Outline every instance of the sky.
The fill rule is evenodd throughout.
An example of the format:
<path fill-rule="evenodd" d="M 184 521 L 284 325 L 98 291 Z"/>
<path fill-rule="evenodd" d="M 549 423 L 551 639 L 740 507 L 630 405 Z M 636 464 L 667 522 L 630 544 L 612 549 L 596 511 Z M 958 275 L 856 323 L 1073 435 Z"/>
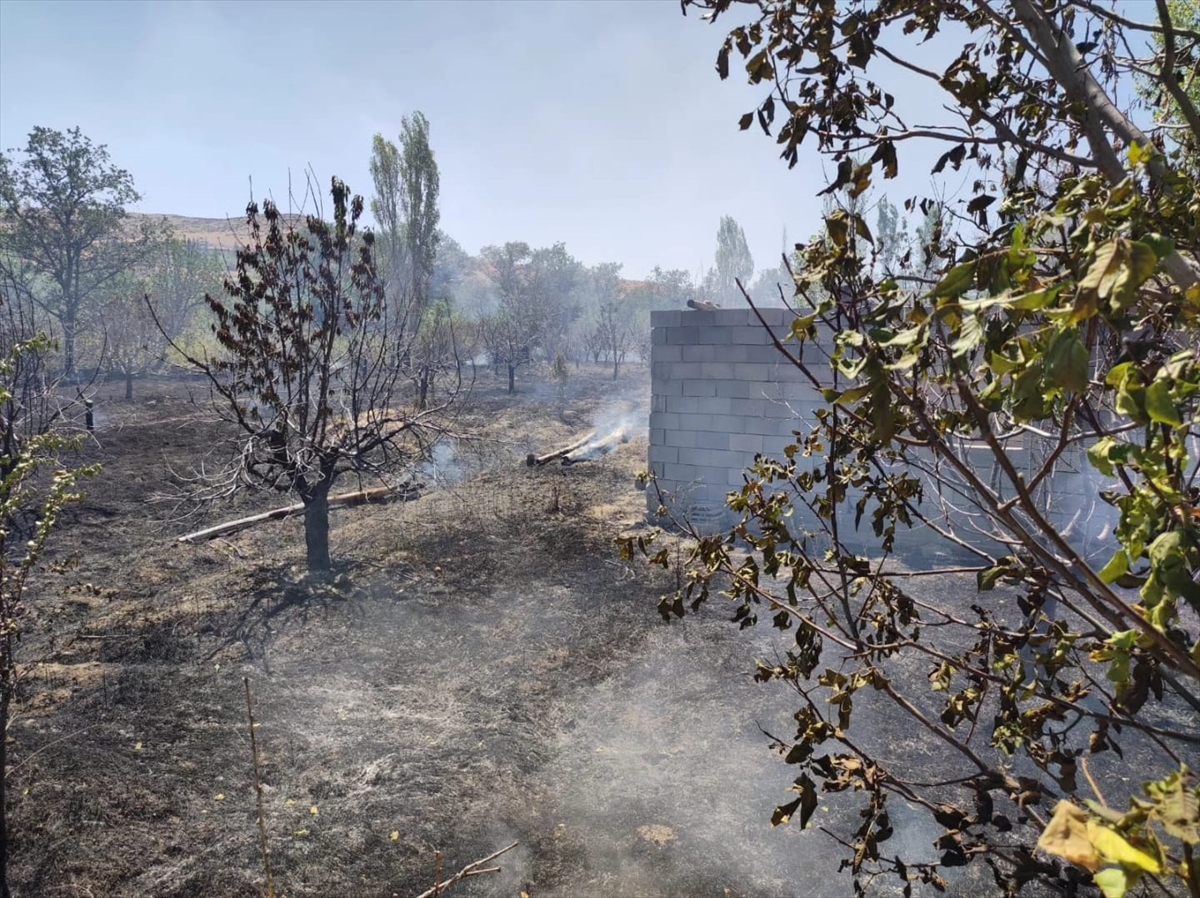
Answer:
<path fill-rule="evenodd" d="M 730 214 L 743 226 L 758 269 L 777 266 L 785 226 L 791 243 L 808 238 L 819 229 L 826 163 L 810 148 L 790 172 L 773 142 L 756 128 L 741 133 L 736 122 L 762 98 L 736 70 L 725 83 L 715 74 L 715 56 L 730 25 L 682 15 L 677 0 L 461 0 L 234 2 L 191 0 L 144 2 L 0 0 L 0 149 L 20 148 L 32 127 L 79 128 L 95 142 L 107 145 L 114 163 L 130 171 L 143 198 L 136 211 L 204 217 L 241 217 L 251 191 L 286 205 L 289 170 L 295 184 L 311 166 L 325 188 L 332 174 L 369 197 L 368 165 L 373 134 L 398 139 L 401 117 L 420 109 L 428 118 L 441 177 L 442 228 L 470 252 L 515 239 L 542 247 L 561 240 L 584 263 L 621 262 L 626 277 L 640 278 L 656 266 L 700 271 L 712 265 L 720 217 Z M 902 177 L 887 188 L 895 202 L 927 185 L 932 150 L 902 163 Z M 887 88 L 901 96 L 906 72 L 892 72 Z"/>

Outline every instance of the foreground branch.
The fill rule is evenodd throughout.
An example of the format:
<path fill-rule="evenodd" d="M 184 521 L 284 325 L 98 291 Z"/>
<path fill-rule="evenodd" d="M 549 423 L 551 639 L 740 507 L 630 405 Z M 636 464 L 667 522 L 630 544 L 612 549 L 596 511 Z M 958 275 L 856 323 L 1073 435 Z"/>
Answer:
<path fill-rule="evenodd" d="M 485 865 L 516 847 L 520 842 L 514 842 L 486 857 L 466 865 L 461 871 L 444 882 L 439 882 L 429 889 L 417 896 L 417 898 L 435 898 L 463 879 L 479 875 L 499 872 L 501 867 L 485 867 Z"/>

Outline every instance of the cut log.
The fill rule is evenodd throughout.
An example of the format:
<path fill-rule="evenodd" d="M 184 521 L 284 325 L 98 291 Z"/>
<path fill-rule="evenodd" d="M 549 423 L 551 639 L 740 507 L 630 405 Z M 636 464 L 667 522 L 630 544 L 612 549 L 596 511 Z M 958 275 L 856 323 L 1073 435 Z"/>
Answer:
<path fill-rule="evenodd" d="M 303 502 L 291 505 L 220 524 L 178 537 L 179 542 L 188 543 L 209 539 L 251 527 L 263 522 L 287 517 L 305 511 Z M 420 493 L 417 484 L 407 483 L 396 488 L 382 487 L 339 494 L 328 498 L 329 507 L 346 507 L 373 501 L 409 501 L 419 497 Z"/>
<path fill-rule="evenodd" d="M 625 425 L 621 425 L 600 440 L 579 446 L 564 455 L 562 465 L 570 465 L 589 460 L 606 455 L 619 445 L 630 441 L 629 428 Z"/>
<path fill-rule="evenodd" d="M 588 444 L 596 436 L 596 431 L 593 430 L 581 438 L 562 448 L 540 456 L 536 456 L 532 454 L 527 455 L 526 461 L 527 467 L 542 466 L 554 460 L 565 457 L 572 452 L 576 451 Z"/>

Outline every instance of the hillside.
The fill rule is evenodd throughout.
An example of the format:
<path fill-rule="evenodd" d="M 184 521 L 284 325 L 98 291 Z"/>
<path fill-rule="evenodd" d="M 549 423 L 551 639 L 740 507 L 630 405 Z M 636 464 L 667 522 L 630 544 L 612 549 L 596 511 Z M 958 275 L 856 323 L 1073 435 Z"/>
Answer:
<path fill-rule="evenodd" d="M 177 238 L 200 242 L 214 249 L 233 250 L 248 239 L 248 230 L 244 216 L 225 218 L 204 218 L 178 215 L 154 213 L 129 213 L 130 222 L 136 227 L 146 220 L 165 220 Z M 302 217 L 298 215 L 284 215 L 285 220 L 300 221 Z"/>

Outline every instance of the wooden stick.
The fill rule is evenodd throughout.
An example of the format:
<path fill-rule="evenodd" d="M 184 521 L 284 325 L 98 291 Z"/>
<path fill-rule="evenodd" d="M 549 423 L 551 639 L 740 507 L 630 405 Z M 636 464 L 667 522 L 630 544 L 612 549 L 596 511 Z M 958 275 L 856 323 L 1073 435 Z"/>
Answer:
<path fill-rule="evenodd" d="M 250 680 L 248 676 L 244 678 L 247 712 L 250 730 L 251 749 L 253 761 L 254 784 L 256 792 L 257 812 L 257 822 L 260 838 L 260 843 L 265 875 L 265 898 L 275 898 L 270 849 L 266 827 L 260 765 L 260 756 L 255 732 L 256 724 L 254 719 Z"/>
<path fill-rule="evenodd" d="M 209 539 L 250 527 L 263 522 L 282 518 L 302 512 L 304 508 L 303 502 L 291 505 L 220 524 L 178 537 L 179 542 L 188 543 Z M 331 508 L 357 505 L 376 500 L 390 500 L 409 501 L 420 496 L 417 484 L 407 483 L 397 488 L 382 487 L 329 496 L 328 503 Z"/>
<path fill-rule="evenodd" d="M 499 872 L 501 868 L 497 867 L 484 868 L 484 865 L 516 847 L 520 842 L 515 842 L 488 856 L 467 865 L 459 872 L 446 881 L 438 883 L 432 888 L 420 894 L 416 898 L 431 898 L 442 893 L 461 880 L 473 876 Z"/>
<path fill-rule="evenodd" d="M 567 465 L 574 464 L 594 457 L 606 455 L 614 449 L 617 445 L 625 443 L 630 441 L 628 426 L 622 425 L 597 442 L 577 447 L 569 453 L 564 456 L 562 464 Z M 578 457 L 574 456 L 576 452 L 580 453 Z"/>
<path fill-rule="evenodd" d="M 527 455 L 526 461 L 527 467 L 542 466 L 550 462 L 563 457 L 583 447 L 595 437 L 597 431 L 593 430 L 581 438 L 562 448 L 541 456 L 536 456 L 532 454 Z"/>

